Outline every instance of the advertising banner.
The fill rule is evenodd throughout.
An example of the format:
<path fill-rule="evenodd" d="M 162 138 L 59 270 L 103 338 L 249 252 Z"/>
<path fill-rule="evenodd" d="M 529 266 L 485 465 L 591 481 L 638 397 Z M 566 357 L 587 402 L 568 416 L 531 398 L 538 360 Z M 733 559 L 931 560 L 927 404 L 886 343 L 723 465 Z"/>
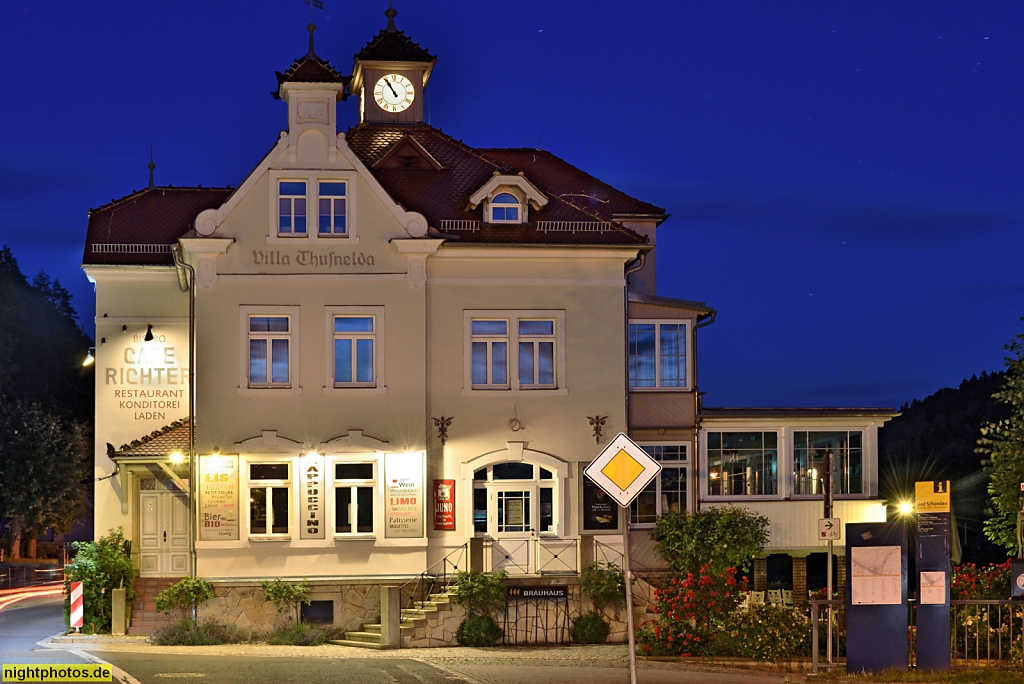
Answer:
<path fill-rule="evenodd" d="M 300 517 L 301 521 L 300 530 L 300 539 L 325 539 L 325 470 L 324 457 L 313 453 L 302 458 L 300 462 L 300 476 L 301 498 Z"/>
<path fill-rule="evenodd" d="M 199 541 L 212 541 L 237 540 L 239 535 L 238 501 L 239 497 L 238 478 L 238 460 L 236 456 L 211 455 L 199 457 L 200 472 L 199 479 Z"/>
<path fill-rule="evenodd" d="M 455 515 L 455 482 L 452 478 L 447 480 L 433 480 L 434 504 L 434 530 L 456 530 Z"/>
<path fill-rule="evenodd" d="M 423 451 L 412 453 L 389 453 L 385 455 L 385 538 L 421 538 L 424 534 L 424 482 L 423 478 L 424 456 Z"/>

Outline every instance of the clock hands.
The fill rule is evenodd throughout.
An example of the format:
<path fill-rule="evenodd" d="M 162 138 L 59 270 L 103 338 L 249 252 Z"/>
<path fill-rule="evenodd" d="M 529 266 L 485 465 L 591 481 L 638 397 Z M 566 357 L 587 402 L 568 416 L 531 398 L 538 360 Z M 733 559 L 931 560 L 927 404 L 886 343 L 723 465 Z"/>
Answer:
<path fill-rule="evenodd" d="M 383 80 L 387 85 L 396 99 L 398 98 L 398 94 L 397 93 L 388 79 L 385 77 Z"/>

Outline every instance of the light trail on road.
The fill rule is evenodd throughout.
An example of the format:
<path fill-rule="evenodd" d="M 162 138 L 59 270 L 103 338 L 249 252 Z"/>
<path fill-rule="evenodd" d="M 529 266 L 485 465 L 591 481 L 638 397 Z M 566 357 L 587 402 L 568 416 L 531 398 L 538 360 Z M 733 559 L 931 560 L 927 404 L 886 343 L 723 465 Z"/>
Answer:
<path fill-rule="evenodd" d="M 31 598 L 64 594 L 64 588 L 62 583 L 55 583 L 19 589 L 0 590 L 0 610 L 18 602 Z"/>

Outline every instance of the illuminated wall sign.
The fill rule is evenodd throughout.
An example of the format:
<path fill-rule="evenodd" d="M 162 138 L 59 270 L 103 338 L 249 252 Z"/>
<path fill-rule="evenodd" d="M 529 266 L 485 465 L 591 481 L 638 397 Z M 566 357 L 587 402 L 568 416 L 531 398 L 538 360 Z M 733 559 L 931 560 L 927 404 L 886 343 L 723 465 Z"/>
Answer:
<path fill-rule="evenodd" d="M 424 456 L 423 452 L 396 454 L 390 453 L 385 455 L 385 538 L 418 538 L 424 535 L 424 500 L 423 472 Z"/>
<path fill-rule="evenodd" d="M 434 500 L 434 530 L 455 530 L 455 480 L 433 480 Z"/>
<path fill-rule="evenodd" d="M 183 356 L 172 335 L 156 334 L 151 342 L 144 342 L 144 333 L 124 337 L 124 347 L 114 350 L 112 362 L 101 370 L 101 386 L 97 399 L 116 415 L 117 422 L 132 421 L 139 422 L 158 421 L 161 426 L 185 416 L 188 410 L 188 380 L 187 353 Z M 132 431 L 145 430 L 145 426 L 136 426 Z M 116 344 L 123 338 L 115 338 L 110 344 Z"/>
<path fill-rule="evenodd" d="M 199 460 L 200 473 L 199 504 L 199 540 L 206 541 L 238 540 L 239 536 L 238 497 L 238 461 L 236 456 L 201 456 Z"/>
<path fill-rule="evenodd" d="M 312 454 L 304 457 L 299 461 L 301 495 L 300 518 L 300 539 L 324 539 L 325 535 L 324 504 L 325 493 L 324 488 L 324 456 Z"/>

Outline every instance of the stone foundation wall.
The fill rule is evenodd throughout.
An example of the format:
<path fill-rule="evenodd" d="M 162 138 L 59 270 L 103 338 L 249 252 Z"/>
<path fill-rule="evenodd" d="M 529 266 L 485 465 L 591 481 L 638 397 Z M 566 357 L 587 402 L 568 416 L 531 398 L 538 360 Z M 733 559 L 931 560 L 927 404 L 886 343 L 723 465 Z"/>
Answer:
<path fill-rule="evenodd" d="M 208 620 L 221 624 L 232 625 L 245 635 L 269 631 L 294 619 L 294 615 L 278 613 L 277 607 L 266 599 L 260 582 L 213 582 L 216 596 L 199 607 L 198 616 L 201 621 Z M 349 584 L 308 582 L 311 601 L 329 600 L 333 602 L 333 626 L 350 631 L 360 630 L 362 624 L 378 622 L 380 614 L 380 584 L 356 583 Z"/>

